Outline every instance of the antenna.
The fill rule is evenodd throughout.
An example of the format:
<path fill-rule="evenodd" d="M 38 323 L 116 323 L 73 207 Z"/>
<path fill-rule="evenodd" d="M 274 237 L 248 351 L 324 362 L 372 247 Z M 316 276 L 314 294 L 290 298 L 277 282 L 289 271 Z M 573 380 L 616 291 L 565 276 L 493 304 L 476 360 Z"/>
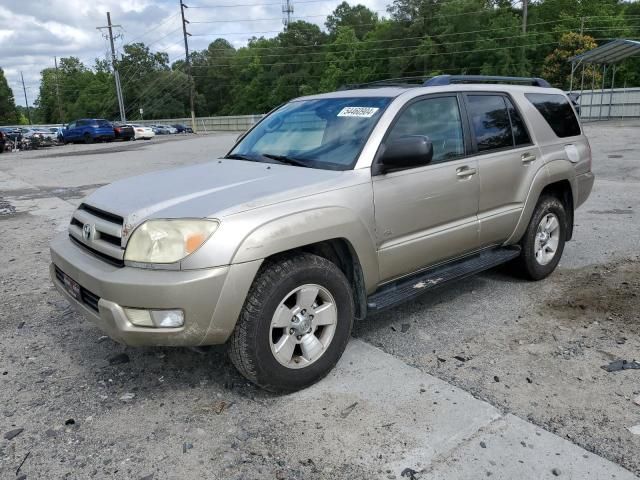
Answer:
<path fill-rule="evenodd" d="M 288 29 L 288 27 L 291 22 L 291 15 L 294 11 L 293 1 L 291 0 L 283 0 L 282 10 L 283 18 L 282 20 L 286 30 L 287 27 Z"/>

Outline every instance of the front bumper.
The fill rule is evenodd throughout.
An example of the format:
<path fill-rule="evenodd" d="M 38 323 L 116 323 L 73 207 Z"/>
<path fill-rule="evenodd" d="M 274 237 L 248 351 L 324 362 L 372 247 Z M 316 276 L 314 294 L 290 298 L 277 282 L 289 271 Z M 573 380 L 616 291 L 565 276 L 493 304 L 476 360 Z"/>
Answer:
<path fill-rule="evenodd" d="M 51 245 L 51 259 L 50 273 L 52 281 L 60 293 L 80 312 L 116 341 L 133 346 L 153 345 L 176 346 L 194 346 L 224 343 L 232 332 L 249 288 L 262 261 L 188 271 L 152 270 L 132 267 L 118 267 L 110 265 L 72 243 L 65 232 L 54 239 Z M 150 309 L 183 309 L 186 323 L 180 328 L 155 328 L 134 326 L 128 319 L 123 307 Z M 82 300 L 78 300 L 69 293 L 59 278 L 60 271 L 79 284 L 83 290 Z"/>

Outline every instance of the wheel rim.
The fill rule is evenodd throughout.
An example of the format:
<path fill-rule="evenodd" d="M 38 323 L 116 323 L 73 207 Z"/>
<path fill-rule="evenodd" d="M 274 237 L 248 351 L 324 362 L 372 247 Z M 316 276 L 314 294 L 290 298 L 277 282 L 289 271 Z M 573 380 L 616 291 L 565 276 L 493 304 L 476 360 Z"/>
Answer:
<path fill-rule="evenodd" d="M 547 213 L 541 220 L 537 228 L 534 245 L 534 249 L 536 261 L 541 265 L 547 265 L 552 261 L 556 254 L 558 249 L 560 238 L 560 223 L 558 217 L 552 213 Z"/>
<path fill-rule="evenodd" d="M 276 360 L 285 367 L 295 369 L 307 367 L 317 361 L 327 350 L 334 336 L 337 324 L 337 310 L 335 300 L 329 291 L 320 285 L 312 284 L 307 284 L 300 286 L 288 293 L 278 306 L 272 318 L 270 332 L 270 342 L 271 350 Z"/>

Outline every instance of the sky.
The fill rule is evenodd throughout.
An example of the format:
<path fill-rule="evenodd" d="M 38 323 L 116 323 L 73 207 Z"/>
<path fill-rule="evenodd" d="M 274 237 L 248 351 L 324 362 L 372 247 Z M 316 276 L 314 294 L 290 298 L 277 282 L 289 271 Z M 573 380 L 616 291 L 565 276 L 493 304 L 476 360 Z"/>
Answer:
<path fill-rule="evenodd" d="M 0 65 L 19 105 L 25 105 L 20 73 L 23 72 L 29 104 L 32 105 L 38 94 L 41 69 L 54 67 L 54 57 L 77 56 L 88 66 L 92 66 L 96 58 L 105 58 L 109 50 L 108 40 L 102 36 L 107 31 L 95 29 L 106 24 L 106 12 L 110 11 L 113 24 L 122 25 L 113 32 L 117 34 L 116 49 L 121 49 L 124 44 L 140 41 L 148 45 L 153 50 L 167 52 L 171 61 L 184 57 L 184 49 L 179 0 L 0 0 Z M 184 11 L 190 23 L 188 30 L 192 35 L 189 44 L 191 50 L 201 50 L 218 37 L 226 38 L 234 47 L 241 47 L 253 36 L 273 37 L 282 30 L 282 0 L 183 0 L 190 7 Z M 331 13 L 342 0 L 291 0 L 294 7 L 293 20 L 300 19 L 323 26 L 327 14 Z M 361 0 L 350 4 L 361 3 L 383 16 L 389 0 Z"/>

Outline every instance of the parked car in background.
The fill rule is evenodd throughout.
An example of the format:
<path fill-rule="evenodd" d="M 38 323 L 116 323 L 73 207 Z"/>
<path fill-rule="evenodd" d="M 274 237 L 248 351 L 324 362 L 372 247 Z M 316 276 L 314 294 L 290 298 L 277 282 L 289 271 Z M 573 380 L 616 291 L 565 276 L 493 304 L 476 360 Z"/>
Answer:
<path fill-rule="evenodd" d="M 64 138 L 63 134 L 64 128 L 62 127 L 49 127 L 49 131 L 55 136 L 55 139 L 56 143 L 61 144 L 64 142 Z"/>
<path fill-rule="evenodd" d="M 56 135 L 47 129 L 41 128 L 21 128 L 22 136 L 23 140 L 28 140 L 33 148 L 52 146 L 56 143 Z"/>
<path fill-rule="evenodd" d="M 0 132 L 2 132 L 4 139 L 4 147 L 5 151 L 18 149 L 22 140 L 22 133 L 19 128 L 7 127 L 0 127 Z"/>
<path fill-rule="evenodd" d="M 173 124 L 175 125 L 171 125 L 177 130 L 177 133 L 193 133 L 193 131 L 192 127 L 184 125 L 185 124 Z"/>
<path fill-rule="evenodd" d="M 114 134 L 116 139 L 121 139 L 124 141 L 128 141 L 135 138 L 135 133 L 133 127 L 129 125 L 119 124 L 114 124 Z"/>
<path fill-rule="evenodd" d="M 63 132 L 63 139 L 64 143 L 83 142 L 88 144 L 97 141 L 112 141 L 115 137 L 113 125 L 108 121 L 104 119 L 78 119 L 68 124 Z"/>
<path fill-rule="evenodd" d="M 6 141 L 6 137 L 3 131 L 1 129 L 0 131 L 0 154 L 4 152 L 5 150 Z"/>
<path fill-rule="evenodd" d="M 134 132 L 134 139 L 136 140 L 140 139 L 144 139 L 148 140 L 154 137 L 155 133 L 153 129 L 149 126 L 141 125 L 137 124 L 128 125 L 133 128 Z"/>
<path fill-rule="evenodd" d="M 165 135 L 171 133 L 169 129 L 166 127 L 162 125 L 151 125 L 151 127 L 156 135 Z"/>

